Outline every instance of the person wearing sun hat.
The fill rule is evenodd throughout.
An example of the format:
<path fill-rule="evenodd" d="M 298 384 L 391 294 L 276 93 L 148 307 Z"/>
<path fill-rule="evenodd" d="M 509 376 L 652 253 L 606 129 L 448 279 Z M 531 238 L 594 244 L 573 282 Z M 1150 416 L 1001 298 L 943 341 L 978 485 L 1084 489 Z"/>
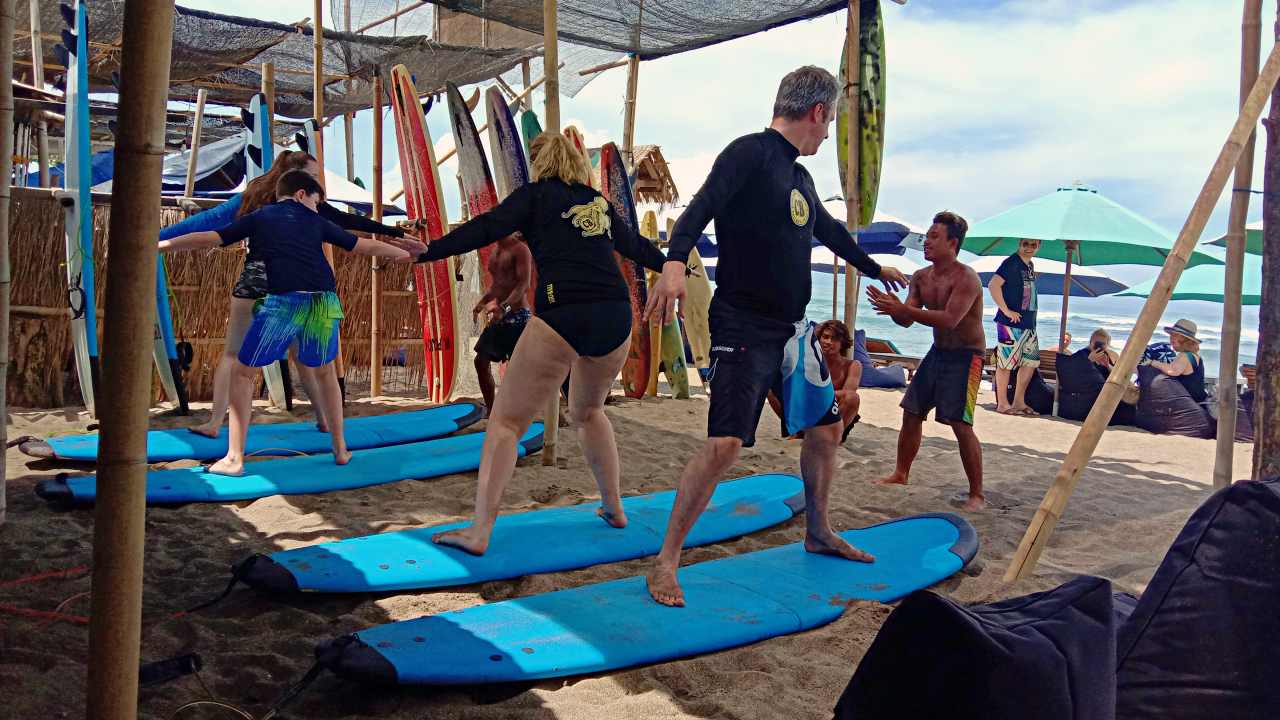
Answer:
<path fill-rule="evenodd" d="M 1164 374 L 1178 379 L 1196 402 L 1204 402 L 1207 397 L 1204 382 L 1204 364 L 1199 352 L 1201 342 L 1197 335 L 1198 327 L 1192 320 L 1180 319 L 1172 325 L 1163 328 L 1169 335 L 1171 345 L 1176 355 L 1169 363 L 1148 359 L 1141 364 L 1147 364 Z"/>

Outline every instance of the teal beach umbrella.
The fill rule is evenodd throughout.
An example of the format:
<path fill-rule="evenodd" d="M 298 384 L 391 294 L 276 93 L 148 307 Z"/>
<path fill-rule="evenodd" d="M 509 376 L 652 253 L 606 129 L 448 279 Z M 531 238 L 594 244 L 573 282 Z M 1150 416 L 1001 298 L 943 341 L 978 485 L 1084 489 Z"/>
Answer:
<path fill-rule="evenodd" d="M 1197 300 L 1222 304 L 1224 299 L 1225 266 L 1203 265 L 1183 271 L 1171 296 L 1171 300 Z M 1248 306 L 1258 306 L 1261 302 L 1262 258 L 1258 255 L 1246 255 L 1244 259 L 1242 293 L 1242 304 Z M 1148 297 L 1154 286 L 1156 279 L 1154 278 L 1117 294 L 1119 296 Z"/>
<path fill-rule="evenodd" d="M 1263 221 L 1259 220 L 1246 226 L 1246 238 L 1245 249 L 1247 254 L 1260 256 L 1262 254 L 1263 234 Z M 1207 244 L 1219 247 L 1227 247 L 1226 237 L 1225 235 Z"/>

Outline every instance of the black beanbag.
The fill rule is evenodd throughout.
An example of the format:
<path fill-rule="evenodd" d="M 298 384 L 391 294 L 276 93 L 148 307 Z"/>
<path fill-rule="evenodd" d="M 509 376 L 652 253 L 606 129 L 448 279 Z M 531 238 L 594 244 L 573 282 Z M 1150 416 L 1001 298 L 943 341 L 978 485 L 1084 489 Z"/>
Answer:
<path fill-rule="evenodd" d="M 1255 394 L 1252 389 L 1247 389 L 1239 395 L 1235 437 L 1236 442 L 1255 442 L 1255 433 L 1253 419 L 1253 413 Z"/>
<path fill-rule="evenodd" d="M 1136 413 L 1136 425 L 1153 433 L 1178 435 L 1211 439 L 1216 436 L 1216 424 L 1207 407 L 1196 402 L 1178 379 L 1164 374 L 1150 366 L 1138 367 L 1140 393 Z"/>
<path fill-rule="evenodd" d="M 1280 477 L 1263 482 L 1241 482 L 1215 493 L 1191 517 L 1171 547 L 1127 621 L 1120 627 L 1117 645 L 1117 717 L 1121 720 L 1234 720 L 1280 718 L 1280 684 L 1275 676 L 1280 665 Z"/>
<path fill-rule="evenodd" d="M 1031 376 L 1024 396 L 1027 405 L 1041 415 L 1052 415 L 1054 387 L 1045 381 L 1038 369 Z M 1011 372 L 1010 374 L 1006 397 L 1012 402 L 1014 395 L 1016 383 L 1016 372 Z M 992 390 L 996 393 L 996 382 L 993 375 L 992 382 Z"/>
<path fill-rule="evenodd" d="M 917 591 L 906 598 L 890 615 L 858 667 L 835 709 L 835 720 L 898 720 L 938 718 L 953 720 L 1111 720 L 1115 709 L 1115 630 L 1110 583 L 1105 579 L 1083 576 L 1049 591 L 989 605 L 966 607 L 927 591 Z"/>
<path fill-rule="evenodd" d="M 1107 375 L 1099 371 L 1099 367 L 1089 359 L 1089 348 L 1084 348 L 1070 355 L 1060 353 L 1056 354 L 1056 371 L 1060 388 L 1059 399 L 1058 416 L 1070 420 L 1083 421 L 1092 409 L 1105 383 Z M 1109 422 L 1110 425 L 1135 425 L 1135 407 L 1123 402 L 1118 404 Z"/>

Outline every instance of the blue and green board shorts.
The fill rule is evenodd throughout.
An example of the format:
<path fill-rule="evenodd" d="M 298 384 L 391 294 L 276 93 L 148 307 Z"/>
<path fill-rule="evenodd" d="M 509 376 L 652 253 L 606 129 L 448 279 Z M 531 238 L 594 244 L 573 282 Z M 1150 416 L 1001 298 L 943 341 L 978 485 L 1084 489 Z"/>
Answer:
<path fill-rule="evenodd" d="M 318 367 L 334 361 L 338 350 L 339 324 L 344 315 L 336 292 L 292 292 L 269 295 L 255 305 L 254 318 L 239 352 L 239 361 L 249 367 L 263 367 L 286 357 L 289 347 L 297 341 L 297 360 L 307 367 Z"/>

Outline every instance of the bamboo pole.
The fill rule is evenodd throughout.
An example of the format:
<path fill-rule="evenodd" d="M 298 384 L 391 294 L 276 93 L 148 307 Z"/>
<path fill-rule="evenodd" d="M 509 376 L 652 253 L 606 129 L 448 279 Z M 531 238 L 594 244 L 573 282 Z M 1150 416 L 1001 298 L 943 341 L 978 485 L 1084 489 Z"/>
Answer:
<path fill-rule="evenodd" d="M 544 132 L 560 133 L 559 78 L 560 62 L 558 56 L 557 11 L 556 0 L 543 0 L 544 61 L 545 103 Z M 542 452 L 542 465 L 547 466 L 555 466 L 557 458 L 557 446 L 560 409 L 560 393 L 557 388 L 544 410 L 544 446 Z"/>
<path fill-rule="evenodd" d="M 846 206 L 847 224 L 856 239 L 860 221 L 859 152 L 860 118 L 859 108 L 860 78 L 860 0 L 849 0 L 845 55 L 847 63 L 844 92 L 849 114 L 848 131 L 848 144 L 849 148 L 846 169 Z M 845 284 L 844 321 L 850 332 L 855 330 L 855 315 L 858 300 L 856 270 L 852 264 L 845 264 Z"/>
<path fill-rule="evenodd" d="M 261 90 L 266 99 L 267 108 L 268 114 L 269 126 L 274 123 L 275 96 L 275 67 L 273 62 L 264 62 L 261 66 Z"/>
<path fill-rule="evenodd" d="M 354 164 L 354 115 L 350 113 L 343 114 L 346 173 L 347 180 L 354 183 L 356 179 Z M 351 0 L 344 0 L 344 29 L 347 33 L 351 33 Z M 350 94 L 352 85 L 351 80 L 344 81 L 346 94 Z"/>
<path fill-rule="evenodd" d="M 412 11 L 429 4 L 428 0 L 419 0 L 418 2 L 399 10 L 394 13 L 369 23 L 356 29 L 355 32 L 359 34 L 383 24 L 394 20 Z"/>
<path fill-rule="evenodd" d="M 1079 250 L 1079 242 L 1075 240 L 1064 240 L 1064 244 L 1066 252 L 1066 257 L 1061 309 L 1058 352 L 1066 353 L 1067 349 L 1066 341 L 1068 317 L 1068 312 L 1071 284 L 1071 272 L 1073 256 Z M 1054 389 L 1052 412 L 1057 413 L 1061 382 L 1055 382 Z M 1008 388 L 999 388 L 999 392 L 1006 393 Z"/>
<path fill-rule="evenodd" d="M 1261 74 L 1252 89 L 1204 184 L 1141 312 L 1127 343 L 1032 520 L 1005 575 L 1007 581 L 1024 578 L 1032 572 L 1060 517 L 1085 465 L 1091 457 L 1126 387 L 1127 382 L 1169 301 L 1173 290 L 1235 165 L 1267 101 L 1268 95 L 1280 76 L 1280 42 L 1270 52 Z M 1273 113 L 1280 113 L 1280 109 L 1273 105 Z"/>
<path fill-rule="evenodd" d="M 382 198 L 383 188 L 382 165 L 383 142 L 382 111 L 382 95 L 383 91 L 381 69 L 375 65 L 373 87 L 373 159 L 371 184 L 373 197 L 373 220 L 381 222 L 383 214 Z M 371 284 L 370 395 L 376 397 L 382 395 L 382 365 L 380 325 L 382 292 L 378 260 L 375 256 L 371 261 Z"/>
<path fill-rule="evenodd" d="M 36 112 L 37 157 L 40 187 L 50 187 L 48 133 L 48 124 L 44 112 Z M 29 0 L 31 35 L 32 58 L 43 58 L 43 40 L 41 34 L 41 17 L 39 7 L 39 0 Z M 33 84 L 40 90 L 45 90 L 45 81 L 43 63 L 33 63 Z M 12 78 L 12 68 L 7 76 Z"/>
<path fill-rule="evenodd" d="M 197 97 L 197 104 L 194 117 L 192 138 L 189 153 L 189 160 L 184 188 L 184 197 L 193 197 L 199 150 L 200 149 L 204 110 L 207 97 L 207 90 L 199 89 Z"/>
<path fill-rule="evenodd" d="M 174 0 L 130 0 L 124 7 L 121 61 L 120 120 L 116 146 L 109 241 L 102 366 L 101 439 L 97 468 L 100 483 L 95 512 L 91 616 L 89 632 L 87 717 L 97 720 L 133 720 L 137 715 L 138 681 L 145 525 L 146 443 L 152 372 L 151 343 L 155 318 L 156 237 L 160 229 L 161 176 L 174 9 Z"/>
<path fill-rule="evenodd" d="M 1272 94 L 1270 115 L 1264 122 L 1267 138 L 1264 160 L 1263 216 L 1264 220 L 1263 261 L 1257 366 L 1254 409 L 1255 431 L 1252 478 L 1259 479 L 1280 476 L 1280 392 L 1280 311 L 1280 271 L 1280 228 L 1280 186 L 1280 89 Z M 1280 39 L 1280 16 L 1275 24 L 1275 34 Z"/>
<path fill-rule="evenodd" d="M 315 136 L 315 147 L 310 148 L 312 154 L 316 159 L 321 169 L 319 181 L 323 188 L 325 183 L 325 162 L 323 142 L 324 108 L 324 85 L 323 6 L 324 0 L 313 0 L 313 118 L 318 126 Z M 343 360 L 341 342 L 339 341 L 338 353 L 333 364 L 340 385 L 345 389 L 345 364 Z M 332 246 L 326 243 L 323 249 L 326 259 L 333 268 L 334 262 Z"/>
<path fill-rule="evenodd" d="M 579 71 L 579 76 L 587 76 L 627 65 L 631 62 L 631 57 L 609 62 L 596 65 Z"/>
<path fill-rule="evenodd" d="M 16 0 L 0 0 L 0 181 L 0 269 L 0 368 L 7 369 L 9 365 L 9 320 L 11 283 L 9 255 L 11 192 L 9 178 L 12 171 L 14 114 L 13 91 L 13 54 L 15 41 L 14 34 L 16 23 Z M 0 447 L 7 445 L 7 372 L 0 372 Z M 6 517 L 6 495 L 7 473 L 5 467 L 0 467 L 0 527 L 3 527 Z M 41 164 L 42 173 L 47 177 L 47 167 Z"/>
<path fill-rule="evenodd" d="M 531 87 L 531 66 L 530 61 L 526 59 L 521 62 L 522 80 L 522 86 L 527 90 Z M 522 110 L 530 110 L 532 105 L 527 93 L 525 93 L 525 96 L 519 100 L 519 104 Z M 517 101 L 513 100 L 513 103 Z"/>
<path fill-rule="evenodd" d="M 624 112 L 623 143 L 622 154 L 628 170 L 634 169 L 634 141 L 636 105 L 638 86 L 639 58 L 634 52 L 628 59 L 628 73 Z"/>
<path fill-rule="evenodd" d="M 1223 324 L 1220 351 L 1218 391 L 1218 417 L 1213 478 L 1215 489 L 1229 486 L 1233 474 L 1234 444 L 1238 407 L 1237 372 L 1241 326 L 1241 303 L 1247 215 L 1249 207 L 1256 136 L 1256 131 L 1249 136 L 1236 169 L 1228 221 L 1226 266 L 1224 275 Z M 1240 98 L 1242 104 L 1257 76 L 1260 56 L 1261 0 L 1245 0 L 1242 22 L 1242 48 L 1240 76 Z"/>

